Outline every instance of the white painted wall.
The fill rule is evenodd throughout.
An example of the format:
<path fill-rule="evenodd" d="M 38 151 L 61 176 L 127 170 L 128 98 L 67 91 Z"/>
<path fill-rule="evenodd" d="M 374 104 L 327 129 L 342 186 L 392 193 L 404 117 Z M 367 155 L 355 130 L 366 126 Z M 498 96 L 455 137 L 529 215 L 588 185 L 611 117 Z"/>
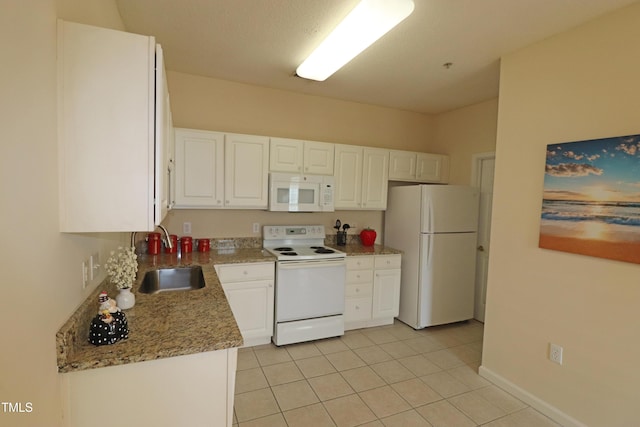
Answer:
<path fill-rule="evenodd" d="M 625 427 L 637 424 L 640 417 L 638 386 L 640 382 L 640 315 L 640 266 L 537 248 L 546 148 L 547 144 L 640 133 L 640 79 L 637 72 L 640 67 L 640 3 L 631 6 L 502 58 L 496 154 L 496 164 L 486 324 L 482 367 L 490 372 L 523 389 L 567 417 L 590 426 Z M 564 364 L 560 366 L 548 361 L 547 354 L 549 341 L 564 346 Z"/>
<path fill-rule="evenodd" d="M 0 308 L 0 398 L 2 402 L 21 403 L 23 410 L 30 401 L 32 412 L 8 413 L 0 405 L 0 425 L 23 426 L 52 426 L 61 424 L 62 408 L 56 361 L 55 333 L 92 289 L 82 290 L 81 262 L 95 251 L 105 252 L 122 241 L 122 235 L 66 235 L 58 232 L 58 197 L 56 127 L 56 22 L 59 5 L 62 11 L 74 2 L 65 1 L 58 4 L 53 0 L 26 1 L 22 0 L 4 0 L 0 17 L 0 51 L 3 55 L 0 70 L 0 128 L 3 132 L 0 147 L 0 210 L 2 217 L 0 224 L 2 270 Z M 90 3 L 98 7 L 103 26 L 110 26 L 118 15 L 103 12 L 116 6 L 111 0 L 81 1 L 84 13 L 91 10 Z"/>

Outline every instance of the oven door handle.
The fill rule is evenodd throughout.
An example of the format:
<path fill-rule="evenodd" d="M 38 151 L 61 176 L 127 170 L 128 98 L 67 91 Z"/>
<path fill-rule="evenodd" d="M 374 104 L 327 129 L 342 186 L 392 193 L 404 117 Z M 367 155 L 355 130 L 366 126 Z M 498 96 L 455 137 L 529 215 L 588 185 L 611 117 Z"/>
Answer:
<path fill-rule="evenodd" d="M 288 270 L 292 269 L 309 268 L 315 268 L 334 267 L 339 266 L 346 265 L 346 260 L 338 260 L 334 261 L 290 261 L 278 262 L 278 269 L 284 269 Z"/>

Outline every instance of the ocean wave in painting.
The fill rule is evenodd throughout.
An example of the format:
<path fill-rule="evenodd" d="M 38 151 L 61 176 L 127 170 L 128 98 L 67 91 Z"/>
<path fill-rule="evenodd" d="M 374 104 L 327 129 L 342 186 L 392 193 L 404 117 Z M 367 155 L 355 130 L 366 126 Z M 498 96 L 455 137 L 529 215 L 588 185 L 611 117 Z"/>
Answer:
<path fill-rule="evenodd" d="M 564 201 L 544 200 L 541 215 L 543 220 L 577 222 L 588 221 L 592 221 L 615 225 L 637 226 L 640 227 L 640 203 L 630 202 L 596 202 L 574 201 Z"/>

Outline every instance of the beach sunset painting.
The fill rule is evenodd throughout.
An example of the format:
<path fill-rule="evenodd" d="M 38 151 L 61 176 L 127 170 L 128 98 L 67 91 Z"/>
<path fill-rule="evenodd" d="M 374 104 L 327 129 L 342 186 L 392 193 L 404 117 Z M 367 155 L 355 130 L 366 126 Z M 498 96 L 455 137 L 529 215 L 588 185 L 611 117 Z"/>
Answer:
<path fill-rule="evenodd" d="M 626 136 L 548 145 L 547 149 L 539 242 L 539 247 L 555 250 L 640 264 L 640 135 Z"/>

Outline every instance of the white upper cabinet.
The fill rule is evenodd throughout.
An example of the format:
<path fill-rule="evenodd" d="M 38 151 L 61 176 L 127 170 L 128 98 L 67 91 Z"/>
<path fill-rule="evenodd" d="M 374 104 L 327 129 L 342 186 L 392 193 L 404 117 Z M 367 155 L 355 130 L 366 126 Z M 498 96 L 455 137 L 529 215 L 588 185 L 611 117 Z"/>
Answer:
<path fill-rule="evenodd" d="M 270 140 L 270 159 L 269 170 L 272 172 L 283 172 L 307 174 L 333 175 L 334 169 L 334 144 L 329 143 L 281 138 L 272 137 Z"/>
<path fill-rule="evenodd" d="M 117 232 L 151 230 L 161 222 L 169 204 L 169 197 L 165 192 L 169 179 L 161 175 L 168 174 L 168 163 L 163 154 L 170 139 L 163 135 L 169 124 L 170 115 L 161 57 L 156 68 L 156 40 L 151 37 L 58 20 L 58 126 L 60 230 L 64 232 Z M 165 114 L 155 128 L 156 113 Z M 156 87 L 160 88 L 164 95 L 156 96 Z"/>
<path fill-rule="evenodd" d="M 217 132 L 188 129 L 176 129 L 175 173 L 176 177 L 175 208 L 223 208 L 266 209 L 268 205 L 268 177 L 269 137 L 235 134 L 228 134 Z"/>
<path fill-rule="evenodd" d="M 417 153 L 416 170 L 416 179 L 421 182 L 447 183 L 449 174 L 449 157 L 445 155 L 430 154 L 424 153 Z"/>
<path fill-rule="evenodd" d="M 225 134 L 225 208 L 245 208 L 266 209 L 268 205 L 268 178 L 269 156 L 269 138 L 262 136 L 234 134 Z"/>
<path fill-rule="evenodd" d="M 176 162 L 175 175 L 175 207 L 223 207 L 224 203 L 224 133 L 184 129 L 175 129 L 175 158 Z"/>
<path fill-rule="evenodd" d="M 349 145 L 335 144 L 335 151 L 335 209 L 363 209 L 382 210 L 386 209 L 387 199 L 387 190 L 389 157 L 388 150 Z"/>
<path fill-rule="evenodd" d="M 160 201 L 155 203 L 155 213 L 153 217 L 163 219 L 174 204 L 173 184 L 174 160 L 174 133 L 170 103 L 170 99 L 164 65 L 163 56 L 163 52 L 161 46 L 157 44 L 156 52 L 156 97 L 159 101 L 156 104 L 156 115 L 155 130 L 156 134 L 160 139 L 160 146 L 156 147 L 155 166 L 157 173 L 155 173 L 155 183 L 157 190 L 156 197 Z M 160 220 L 155 223 L 159 224 Z"/>
<path fill-rule="evenodd" d="M 389 173 L 389 180 L 435 183 L 447 183 L 449 171 L 449 157 L 445 155 L 423 153 L 397 150 L 390 150 Z"/>
<path fill-rule="evenodd" d="M 387 205 L 388 179 L 389 150 L 383 149 L 365 147 L 363 150 L 363 167 L 362 194 L 361 205 L 362 209 L 374 209 L 385 210 Z"/>

